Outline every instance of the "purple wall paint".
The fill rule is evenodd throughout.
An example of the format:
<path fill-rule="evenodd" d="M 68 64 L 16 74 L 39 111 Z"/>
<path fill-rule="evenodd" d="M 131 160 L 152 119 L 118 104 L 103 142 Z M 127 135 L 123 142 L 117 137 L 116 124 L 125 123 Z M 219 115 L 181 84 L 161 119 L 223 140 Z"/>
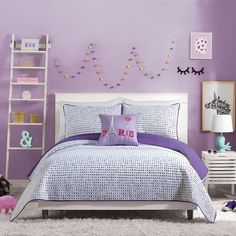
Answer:
<path fill-rule="evenodd" d="M 7 119 L 10 53 L 9 47 L 10 35 L 13 32 L 22 37 L 35 37 L 49 32 L 52 44 L 50 52 L 49 71 L 47 137 L 47 149 L 54 143 L 54 129 L 53 92 L 110 92 L 98 80 L 91 66 L 80 79 L 65 80 L 58 75 L 53 66 L 53 58 L 57 58 L 64 65 L 66 70 L 70 72 L 75 72 L 86 50 L 88 42 L 95 42 L 99 60 L 105 75 L 105 79 L 110 82 L 119 80 L 127 61 L 129 50 L 133 45 L 137 47 L 144 63 L 149 70 L 155 72 L 159 71 L 160 63 L 166 54 L 166 49 L 172 35 L 176 35 L 176 48 L 172 63 L 161 78 L 154 81 L 143 78 L 135 68 L 124 85 L 111 92 L 189 92 L 189 143 L 199 152 L 204 149 L 213 147 L 214 139 L 214 134 L 201 132 L 201 80 L 235 80 L 235 69 L 236 35 L 235 28 L 236 16 L 234 12 L 236 5 L 234 0 L 217 1 L 211 0 L 206 1 L 192 0 L 127 0 L 94 0 L 80 1 L 76 0 L 66 1 L 47 0 L 42 1 L 30 0 L 13 1 L 9 0 L 2 5 L 0 17 L 0 87 L 1 93 L 0 108 L 1 112 L 0 127 L 0 173 L 4 173 L 5 167 L 5 157 L 7 126 Z M 206 31 L 213 32 L 213 60 L 189 60 L 189 39 L 191 31 Z M 10 167 L 10 179 L 22 179 L 30 167 L 39 159 L 38 155 L 32 152 L 17 153 L 11 158 Z M 176 66 L 186 67 L 191 66 L 198 68 L 205 67 L 205 74 L 200 77 L 190 74 L 186 76 L 176 74 Z M 226 135 L 236 149 L 235 134 Z"/>

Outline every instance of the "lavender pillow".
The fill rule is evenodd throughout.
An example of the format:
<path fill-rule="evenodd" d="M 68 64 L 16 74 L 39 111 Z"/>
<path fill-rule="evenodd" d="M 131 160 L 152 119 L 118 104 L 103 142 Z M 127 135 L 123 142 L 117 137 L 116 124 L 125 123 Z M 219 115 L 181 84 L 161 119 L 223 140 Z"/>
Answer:
<path fill-rule="evenodd" d="M 98 143 L 98 145 L 106 146 L 107 145 L 123 145 L 136 146 L 138 145 L 137 138 L 137 115 L 99 115 L 101 122 L 101 126 L 102 130 Z"/>

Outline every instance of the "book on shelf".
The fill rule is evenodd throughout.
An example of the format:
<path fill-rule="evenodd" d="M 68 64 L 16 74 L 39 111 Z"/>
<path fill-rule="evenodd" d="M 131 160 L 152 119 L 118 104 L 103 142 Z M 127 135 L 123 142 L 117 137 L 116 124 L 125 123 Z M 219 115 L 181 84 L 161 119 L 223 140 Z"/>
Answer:
<path fill-rule="evenodd" d="M 16 78 L 17 83 L 23 84 L 24 83 L 38 83 L 38 78 L 36 77 L 20 77 Z"/>

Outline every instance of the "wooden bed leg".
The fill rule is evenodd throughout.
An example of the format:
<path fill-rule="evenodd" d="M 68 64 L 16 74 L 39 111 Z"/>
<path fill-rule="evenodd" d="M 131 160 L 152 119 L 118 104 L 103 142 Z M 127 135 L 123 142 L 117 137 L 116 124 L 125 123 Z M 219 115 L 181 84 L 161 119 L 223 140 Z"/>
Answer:
<path fill-rule="evenodd" d="M 187 216 L 188 220 L 192 220 L 193 218 L 193 210 L 187 210 Z"/>
<path fill-rule="evenodd" d="M 42 215 L 43 219 L 48 219 L 49 211 L 47 210 L 42 210 Z"/>

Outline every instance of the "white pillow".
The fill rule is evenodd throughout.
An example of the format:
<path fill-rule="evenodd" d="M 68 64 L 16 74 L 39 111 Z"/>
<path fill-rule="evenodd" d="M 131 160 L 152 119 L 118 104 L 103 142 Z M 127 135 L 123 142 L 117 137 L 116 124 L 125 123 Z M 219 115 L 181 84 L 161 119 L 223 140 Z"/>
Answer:
<path fill-rule="evenodd" d="M 106 107 L 115 105 L 120 104 L 121 104 L 123 100 L 122 98 L 118 98 L 116 99 L 111 100 L 104 102 L 74 102 L 68 101 L 70 102 L 64 101 L 60 102 L 60 106 L 59 117 L 60 120 L 59 125 L 60 125 L 59 129 L 58 140 L 61 140 L 65 138 L 65 118 L 64 111 L 63 107 L 65 104 L 78 106 L 81 107 Z M 120 110 L 120 114 L 116 114 L 119 115 L 121 114 L 121 111 Z M 100 120 L 99 121 L 100 123 Z"/>

